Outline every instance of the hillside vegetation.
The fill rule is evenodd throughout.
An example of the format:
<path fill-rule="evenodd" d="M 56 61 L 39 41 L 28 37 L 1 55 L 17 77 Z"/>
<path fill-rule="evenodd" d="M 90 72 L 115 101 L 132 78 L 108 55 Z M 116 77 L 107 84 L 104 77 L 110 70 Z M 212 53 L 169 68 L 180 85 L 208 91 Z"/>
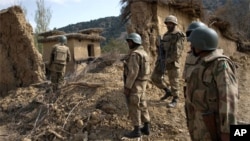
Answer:
<path fill-rule="evenodd" d="M 94 20 L 93 20 L 86 22 L 81 22 L 74 24 L 70 24 L 70 25 L 57 29 L 63 31 L 67 33 L 74 32 L 76 32 L 83 29 L 92 28 L 103 28 L 104 30 L 104 32 L 100 35 L 103 36 L 106 38 L 106 41 L 104 41 L 100 44 L 103 45 L 104 45 L 113 38 L 115 39 L 120 37 L 122 33 L 126 31 L 125 28 L 125 24 L 121 22 L 120 18 L 112 16 L 113 17 L 107 17 Z"/>
<path fill-rule="evenodd" d="M 250 23 L 250 4 L 249 0 L 229 0 L 231 1 L 223 0 L 216 0 L 210 1 L 206 0 L 202 0 L 202 3 L 205 10 L 205 17 L 206 17 L 204 22 L 208 23 L 209 21 L 208 22 L 209 17 L 211 17 L 215 16 L 227 22 L 231 25 L 230 27 L 232 31 L 237 31 L 237 33 L 243 37 L 248 38 L 250 37 L 250 25 L 247 23 Z M 82 29 L 99 27 L 97 28 L 104 28 L 104 32 L 101 35 L 105 37 L 107 41 L 103 41 L 100 46 L 105 46 L 108 42 L 114 39 L 123 39 L 124 35 L 123 33 L 126 32 L 126 23 L 123 23 L 120 17 L 118 16 L 111 16 L 85 22 L 80 22 L 75 24 L 71 24 L 67 26 L 59 28 L 58 30 L 61 30 L 67 33 L 72 32 L 76 32 Z"/>

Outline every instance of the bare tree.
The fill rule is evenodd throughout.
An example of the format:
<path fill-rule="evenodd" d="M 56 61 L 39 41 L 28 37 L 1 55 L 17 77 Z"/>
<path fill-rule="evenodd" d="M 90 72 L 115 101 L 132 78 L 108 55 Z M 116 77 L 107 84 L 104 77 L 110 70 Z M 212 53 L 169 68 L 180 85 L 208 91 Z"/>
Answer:
<path fill-rule="evenodd" d="M 36 26 L 35 31 L 36 33 L 40 33 L 45 32 L 49 30 L 49 26 L 51 17 L 52 16 L 50 8 L 45 7 L 45 3 L 44 0 L 36 0 L 37 9 L 35 13 L 35 18 Z"/>

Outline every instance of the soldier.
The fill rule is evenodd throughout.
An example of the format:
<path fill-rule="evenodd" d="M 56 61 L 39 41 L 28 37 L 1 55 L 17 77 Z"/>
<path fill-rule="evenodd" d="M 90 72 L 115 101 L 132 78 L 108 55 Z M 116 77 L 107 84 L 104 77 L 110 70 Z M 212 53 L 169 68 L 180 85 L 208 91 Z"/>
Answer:
<path fill-rule="evenodd" d="M 165 100 L 171 96 L 173 96 L 172 102 L 168 104 L 168 107 L 174 108 L 176 106 L 179 96 L 180 84 L 179 86 L 180 72 L 180 60 L 183 50 L 183 43 L 185 39 L 185 34 L 178 30 L 177 26 L 178 22 L 176 17 L 172 15 L 171 15 L 167 17 L 166 17 L 165 21 L 164 21 L 166 25 L 168 30 L 164 35 L 159 46 L 158 45 L 158 50 L 159 50 L 163 51 L 164 57 L 163 55 L 165 62 L 164 61 L 164 66 L 163 68 L 159 60 L 159 58 L 157 62 L 152 75 L 151 78 L 154 84 L 159 88 L 164 90 L 165 91 L 165 95 L 161 98 L 161 100 Z M 171 88 L 171 92 L 167 86 L 168 84 L 164 77 L 167 73 L 169 80 Z M 160 54 L 157 55 L 160 56 Z"/>
<path fill-rule="evenodd" d="M 146 99 L 146 87 L 149 79 L 150 71 L 150 59 L 147 53 L 141 45 L 142 44 L 141 37 L 139 34 L 135 33 L 130 33 L 132 34 L 129 34 L 126 40 L 130 49 L 130 52 L 126 61 L 125 59 L 124 68 L 124 84 L 125 82 L 124 89 L 124 93 L 127 99 L 127 103 L 129 111 L 129 116 L 131 119 L 134 126 L 134 130 L 133 131 L 126 134 L 125 133 L 125 137 L 133 138 L 140 137 L 141 133 L 147 135 L 149 135 L 150 131 L 150 118 L 147 106 Z M 140 127 L 143 122 L 144 125 L 141 129 Z"/>
<path fill-rule="evenodd" d="M 195 65 L 192 69 L 187 69 L 191 72 L 186 72 L 189 76 L 186 81 L 187 82 L 186 97 L 185 102 L 187 113 L 187 119 L 188 127 L 191 137 L 192 141 L 209 140 L 216 141 L 220 140 L 225 141 L 229 141 L 230 124 L 237 124 L 236 113 L 237 113 L 238 91 L 238 83 L 236 75 L 236 69 L 235 64 L 228 58 L 230 57 L 225 56 L 221 50 L 217 49 L 218 41 L 218 37 L 217 33 L 213 29 L 206 27 L 199 27 L 194 29 L 188 38 L 191 43 L 192 52 L 195 57 L 199 58 Z"/>
<path fill-rule="evenodd" d="M 188 71 L 188 70 L 193 68 L 198 60 L 199 58 L 194 56 L 192 52 L 191 47 L 190 50 L 187 55 L 185 62 L 183 73 L 183 78 L 185 81 L 186 83 L 187 77 L 189 77 L 190 74 L 187 74 L 187 72 L 191 72 L 192 71 Z M 206 27 L 208 26 L 203 23 L 198 21 L 194 21 L 196 22 L 192 22 L 188 27 L 186 33 L 186 37 L 189 37 L 192 31 L 197 28 L 200 27 Z M 184 97 L 185 95 L 186 85 L 185 87 L 184 85 Z"/>
<path fill-rule="evenodd" d="M 188 79 L 190 79 L 190 74 L 192 71 L 192 69 L 194 69 L 196 64 L 199 59 L 199 57 L 194 56 L 192 52 L 191 47 L 190 50 L 187 54 L 184 67 L 183 74 L 183 78 L 185 81 L 185 83 L 186 83 Z M 206 27 L 208 26 L 201 22 L 192 22 L 188 27 L 186 31 L 186 37 L 188 38 L 193 30 L 199 27 Z M 187 108 L 191 105 L 187 105 L 190 103 L 185 103 L 185 111 L 187 119 L 188 119 Z M 184 89 L 183 87 L 184 94 L 185 99 L 186 97 L 186 84 L 185 85 L 184 83 Z M 192 122 L 191 124 L 189 120 L 190 127 L 192 124 Z"/>
<path fill-rule="evenodd" d="M 50 62 L 50 68 L 51 74 L 50 74 L 52 85 L 52 87 L 53 91 L 59 90 L 58 89 L 62 86 L 64 82 L 64 78 L 66 69 L 66 65 L 71 59 L 71 55 L 68 47 L 64 45 L 67 43 L 67 40 L 66 36 L 60 36 L 59 39 L 59 44 L 56 44 L 53 48 L 51 53 Z"/>

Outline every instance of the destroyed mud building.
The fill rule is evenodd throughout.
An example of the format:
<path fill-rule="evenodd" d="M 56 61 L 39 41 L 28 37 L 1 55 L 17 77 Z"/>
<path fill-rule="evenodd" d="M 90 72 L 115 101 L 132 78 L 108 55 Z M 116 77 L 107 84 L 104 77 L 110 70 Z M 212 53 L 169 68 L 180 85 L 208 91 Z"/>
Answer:
<path fill-rule="evenodd" d="M 67 38 L 67 45 L 69 48 L 72 56 L 72 60 L 67 64 L 67 67 L 66 74 L 73 73 L 77 70 L 78 70 L 78 64 L 80 64 L 87 61 L 92 58 L 95 58 L 100 57 L 101 53 L 100 41 L 106 40 L 105 39 L 105 38 L 99 35 L 104 30 L 100 28 L 92 28 L 90 29 L 85 29 L 81 30 L 77 33 L 70 33 L 66 34 L 65 32 L 61 31 L 53 30 L 55 31 L 50 31 L 43 33 L 39 33 L 40 39 L 37 41 L 42 44 L 43 48 L 43 61 L 45 62 L 49 62 L 50 58 L 50 54 L 54 45 L 58 43 L 58 37 L 64 34 Z"/>
<path fill-rule="evenodd" d="M 33 33 L 32 28 L 26 20 L 20 7 L 15 6 L 0 11 L 0 85 L 0 140 L 19 141 L 78 141 L 82 140 L 86 141 L 121 140 L 124 133 L 132 128 L 128 119 L 125 101 L 123 94 L 123 82 L 122 78 L 123 66 L 119 54 L 112 53 L 106 54 L 99 54 L 97 59 L 86 65 L 78 75 L 72 74 L 63 88 L 54 93 L 45 93 L 49 85 L 45 80 L 44 67 L 44 55 L 40 54 L 34 46 Z M 126 1 L 122 2 L 128 2 L 123 11 L 123 18 L 128 21 L 127 32 L 137 32 L 142 35 L 143 45 L 152 57 L 152 66 L 156 56 L 155 42 L 157 35 L 162 34 L 166 31 L 163 21 L 170 14 L 177 15 L 179 22 L 179 28 L 184 31 L 192 20 L 202 20 L 203 16 L 200 4 L 195 3 L 172 1 L 163 1 L 165 0 L 153 1 L 148 0 Z M 148 105 L 152 123 L 150 136 L 142 136 L 139 140 L 190 141 L 189 134 L 187 130 L 184 109 L 184 96 L 180 98 L 180 103 L 176 109 L 170 109 L 166 108 L 167 101 L 158 101 L 163 94 L 163 92 L 153 85 L 149 84 L 147 93 L 148 97 Z M 208 24 L 218 31 L 220 38 L 219 46 L 224 50 L 225 54 L 231 57 L 238 64 L 240 101 L 239 104 L 239 120 L 243 123 L 250 123 L 249 112 L 250 100 L 248 83 L 250 83 L 250 61 L 248 52 L 242 53 L 237 51 L 238 38 L 230 32 L 221 32 L 220 24 L 210 24 L 214 21 L 212 19 Z M 77 53 L 80 47 L 75 46 L 71 51 Z M 69 43 L 76 44 L 81 44 L 73 39 Z M 83 58 L 85 58 L 76 54 L 75 59 Z M 54 40 L 55 35 L 51 37 L 42 35 Z M 45 37 L 42 43 L 47 43 Z M 80 51 L 87 54 L 87 50 Z M 186 55 L 183 55 L 183 63 Z M 189 51 L 187 46 L 185 52 Z M 96 55 L 96 56 L 99 52 L 98 48 Z"/>
<path fill-rule="evenodd" d="M 26 87 L 32 84 L 44 81 L 45 77 L 43 69 L 44 68 L 43 64 L 42 55 L 39 53 L 34 44 L 33 34 L 33 30 L 30 24 L 26 20 L 24 16 L 23 11 L 18 7 L 11 7 L 13 8 L 5 9 L 0 11 L 0 53 L 0 66 L 1 70 L 0 74 L 0 96 L 6 96 L 6 93 L 10 90 L 16 89 L 18 87 Z"/>

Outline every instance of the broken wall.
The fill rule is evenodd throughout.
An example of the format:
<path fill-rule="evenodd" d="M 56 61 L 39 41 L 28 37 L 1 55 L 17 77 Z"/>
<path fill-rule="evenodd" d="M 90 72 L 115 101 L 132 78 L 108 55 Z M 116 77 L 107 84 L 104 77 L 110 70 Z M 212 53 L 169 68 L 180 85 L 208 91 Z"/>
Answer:
<path fill-rule="evenodd" d="M 7 95 L 7 91 L 14 89 L 18 87 L 25 87 L 31 85 L 29 84 L 38 83 L 45 80 L 44 67 L 41 55 L 35 47 L 34 43 L 33 34 L 33 30 L 30 24 L 26 22 L 24 14 L 21 8 L 17 6 L 14 6 L 7 9 L 0 10 L 0 96 L 4 96 Z"/>

